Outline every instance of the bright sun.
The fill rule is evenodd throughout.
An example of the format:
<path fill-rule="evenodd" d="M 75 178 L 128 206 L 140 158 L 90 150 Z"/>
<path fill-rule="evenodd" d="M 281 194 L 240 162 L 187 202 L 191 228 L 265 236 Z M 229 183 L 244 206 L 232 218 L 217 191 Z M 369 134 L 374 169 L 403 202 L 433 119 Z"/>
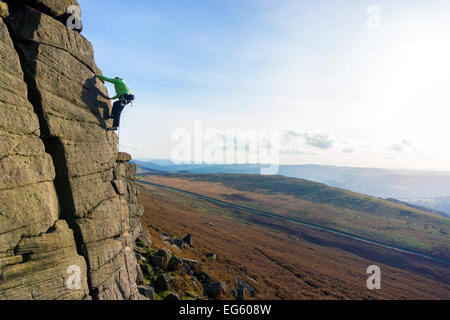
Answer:
<path fill-rule="evenodd" d="M 450 37 L 446 35 L 439 36 L 431 32 L 395 44 L 393 48 L 385 53 L 381 60 L 380 67 L 377 71 L 380 89 L 377 93 L 376 101 L 386 125 L 384 129 L 399 136 L 406 137 L 429 147 L 441 147 L 445 145 L 450 145 L 448 137 L 448 124 L 450 117 Z"/>

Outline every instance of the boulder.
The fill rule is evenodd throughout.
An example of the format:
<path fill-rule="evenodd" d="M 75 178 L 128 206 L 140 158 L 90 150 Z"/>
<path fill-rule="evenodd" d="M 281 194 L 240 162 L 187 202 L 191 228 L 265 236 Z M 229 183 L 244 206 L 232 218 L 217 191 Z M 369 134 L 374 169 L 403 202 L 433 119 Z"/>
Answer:
<path fill-rule="evenodd" d="M 144 278 L 140 265 L 136 265 L 136 270 L 137 274 L 136 279 L 136 284 L 142 284 L 144 282 Z"/>
<path fill-rule="evenodd" d="M 188 266 L 190 265 L 184 264 L 183 267 L 185 271 L 188 276 L 193 276 L 193 273 L 190 267 Z"/>
<path fill-rule="evenodd" d="M 179 239 L 174 239 L 173 242 L 173 244 L 179 248 L 179 249 L 183 249 L 184 247 L 184 241 L 183 241 Z"/>
<path fill-rule="evenodd" d="M 204 285 L 208 285 L 212 280 L 210 276 L 204 272 L 203 271 L 199 271 L 201 272 L 194 273 L 194 275 L 198 280 L 198 281 Z"/>
<path fill-rule="evenodd" d="M 195 272 L 200 272 L 201 270 L 201 266 L 199 262 L 195 260 L 187 259 L 183 258 L 182 260 L 183 264 L 188 265 L 194 273 Z"/>
<path fill-rule="evenodd" d="M 223 282 L 212 282 L 214 283 L 210 283 L 205 289 L 205 293 L 208 297 L 212 299 L 216 299 L 222 295 L 223 295 L 226 293 L 227 289 L 227 287 L 225 283 Z"/>
<path fill-rule="evenodd" d="M 169 261 L 168 264 L 168 269 L 169 271 L 173 271 L 178 270 L 181 265 L 182 267 L 183 262 L 181 258 L 174 256 L 172 256 Z"/>
<path fill-rule="evenodd" d="M 123 152 L 119 152 L 117 156 L 116 162 L 117 161 L 119 163 L 123 163 L 131 161 L 132 158 L 130 154 Z"/>
<path fill-rule="evenodd" d="M 172 292 L 171 292 L 163 299 L 166 300 L 181 300 L 179 295 Z"/>
<path fill-rule="evenodd" d="M 194 299 L 198 299 L 199 297 L 198 295 L 193 292 L 189 291 L 186 291 L 185 293 L 186 297 L 188 297 Z"/>
<path fill-rule="evenodd" d="M 144 264 L 141 269 L 145 275 L 149 277 L 149 278 L 153 277 L 154 274 L 157 270 L 154 269 L 159 267 L 154 267 L 148 264 Z"/>
<path fill-rule="evenodd" d="M 137 287 L 139 292 L 140 293 L 145 296 L 151 300 L 155 300 L 155 291 L 153 287 L 146 285 L 140 285 Z"/>
<path fill-rule="evenodd" d="M 237 278 L 238 282 L 238 289 L 241 288 L 248 291 L 252 297 L 254 297 L 256 292 L 256 291 L 253 287 L 249 285 L 243 280 L 239 277 Z"/>
<path fill-rule="evenodd" d="M 189 233 L 188 235 L 183 238 L 183 242 L 185 242 L 188 246 L 193 247 L 194 245 L 193 246 L 193 241 L 192 239 L 193 235 Z"/>
<path fill-rule="evenodd" d="M 136 257 L 137 261 L 143 263 L 147 262 L 147 258 L 138 253 L 136 253 Z"/>
<path fill-rule="evenodd" d="M 157 251 L 156 256 L 158 256 L 164 258 L 165 260 L 169 260 L 171 256 L 171 253 L 169 251 L 162 249 L 161 249 Z"/>
<path fill-rule="evenodd" d="M 174 239 L 172 238 L 164 238 L 166 239 L 162 240 L 168 244 L 173 245 L 174 243 Z"/>
<path fill-rule="evenodd" d="M 206 257 L 214 261 L 216 261 L 217 256 L 216 255 L 215 253 L 210 253 L 206 255 Z"/>
<path fill-rule="evenodd" d="M 245 293 L 244 288 L 237 288 L 236 293 L 236 300 L 245 300 Z"/>
<path fill-rule="evenodd" d="M 159 275 L 156 280 L 156 285 L 158 289 L 162 291 L 169 290 L 170 288 L 170 277 L 166 274 L 161 274 L 163 275 Z"/>
<path fill-rule="evenodd" d="M 151 265 L 155 267 L 162 268 L 164 265 L 165 260 L 166 262 L 166 258 L 159 256 L 155 255 L 151 257 Z"/>
<path fill-rule="evenodd" d="M 161 238 L 163 241 L 166 241 L 168 242 L 172 239 L 166 235 L 167 234 L 161 233 L 160 234 Z"/>

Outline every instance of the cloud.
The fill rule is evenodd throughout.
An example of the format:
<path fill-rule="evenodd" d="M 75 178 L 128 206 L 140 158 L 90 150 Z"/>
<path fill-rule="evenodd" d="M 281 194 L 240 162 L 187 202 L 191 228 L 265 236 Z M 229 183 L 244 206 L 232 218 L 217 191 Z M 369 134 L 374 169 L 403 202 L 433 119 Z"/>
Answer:
<path fill-rule="evenodd" d="M 144 151 L 144 148 L 140 146 L 135 145 L 131 144 L 121 143 L 120 142 L 119 147 L 124 149 L 126 151 Z"/>
<path fill-rule="evenodd" d="M 407 140 L 403 139 L 405 140 L 402 140 L 402 144 L 408 147 L 412 146 L 411 142 Z"/>
<path fill-rule="evenodd" d="M 304 133 L 292 130 L 285 130 L 283 136 L 284 141 L 288 143 L 301 139 L 305 141 L 307 145 L 312 146 L 316 148 L 323 149 L 329 149 L 333 147 L 334 141 L 330 138 L 328 134 L 322 133 L 314 134 Z"/>
<path fill-rule="evenodd" d="M 286 133 L 284 134 L 286 138 L 294 138 L 303 137 L 304 135 L 305 134 L 292 130 L 288 130 L 284 132 Z"/>
<path fill-rule="evenodd" d="M 316 153 L 304 151 L 295 148 L 291 148 L 289 149 L 282 149 L 280 150 L 280 154 L 285 155 L 316 155 Z"/>
<path fill-rule="evenodd" d="M 403 145 L 399 144 L 391 144 L 389 147 L 390 150 L 393 151 L 399 152 L 404 150 L 404 149 Z"/>
<path fill-rule="evenodd" d="M 407 140 L 403 139 L 401 142 L 395 143 L 391 143 L 388 147 L 389 150 L 397 152 L 400 152 L 412 146 L 412 144 Z"/>
<path fill-rule="evenodd" d="M 351 153 L 355 152 L 355 150 L 351 148 L 346 148 L 341 151 L 344 153 Z"/>
<path fill-rule="evenodd" d="M 314 147 L 322 149 L 329 149 L 333 147 L 333 142 L 328 135 L 329 134 L 315 134 L 313 135 L 305 134 L 306 143 Z"/>
<path fill-rule="evenodd" d="M 292 130 L 285 130 L 283 134 L 283 138 L 284 142 L 289 143 L 297 141 L 299 138 L 303 139 L 305 135 L 306 134 L 302 133 Z"/>

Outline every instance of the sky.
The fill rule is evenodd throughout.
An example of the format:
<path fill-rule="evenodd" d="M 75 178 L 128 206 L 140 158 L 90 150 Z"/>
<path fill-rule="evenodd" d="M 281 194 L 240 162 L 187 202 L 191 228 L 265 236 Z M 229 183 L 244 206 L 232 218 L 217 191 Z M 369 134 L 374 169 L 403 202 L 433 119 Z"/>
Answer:
<path fill-rule="evenodd" d="M 213 130 L 219 138 L 228 130 L 266 130 L 278 133 L 279 160 L 281 164 L 321 164 L 347 166 L 450 171 L 450 141 L 448 132 L 450 117 L 450 0 L 329 1 L 247 0 L 121 0 L 79 0 L 82 9 L 83 35 L 93 44 L 97 64 L 107 77 L 123 77 L 137 98 L 131 107 L 126 107 L 122 115 L 120 133 L 120 149 L 139 159 L 170 159 L 181 140 L 175 139 L 181 131 L 207 146 L 206 134 L 199 138 L 194 132 L 200 123 L 202 133 Z M 114 95 L 113 87 L 108 85 L 110 96 Z"/>

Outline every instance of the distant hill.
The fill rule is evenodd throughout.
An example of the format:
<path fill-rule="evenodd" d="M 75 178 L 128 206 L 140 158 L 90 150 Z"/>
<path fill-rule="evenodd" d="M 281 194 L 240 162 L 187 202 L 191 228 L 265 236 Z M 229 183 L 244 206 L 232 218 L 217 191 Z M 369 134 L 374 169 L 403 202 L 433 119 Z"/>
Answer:
<path fill-rule="evenodd" d="M 431 208 L 433 209 L 439 214 L 450 218 L 450 196 L 446 197 L 442 197 L 408 198 L 402 198 L 398 199 L 404 202 L 414 205 L 427 208 Z"/>
<path fill-rule="evenodd" d="M 317 165 L 280 165 L 278 175 L 309 180 L 377 197 L 399 199 L 406 202 L 423 207 L 428 207 L 442 213 L 450 214 L 450 172 L 437 172 L 394 170 L 367 168 L 344 167 Z M 135 161 L 141 170 L 152 170 L 178 172 L 187 172 L 199 174 L 259 174 L 263 165 L 240 164 L 234 165 L 221 165 L 187 164 L 175 165 L 167 160 L 155 160 L 153 161 Z"/>
<path fill-rule="evenodd" d="M 402 204 L 403 204 L 412 208 L 413 208 L 427 212 L 433 213 L 447 218 L 450 218 L 450 215 L 444 212 L 427 207 L 410 203 L 396 199 L 392 198 L 388 198 L 384 200 Z"/>

